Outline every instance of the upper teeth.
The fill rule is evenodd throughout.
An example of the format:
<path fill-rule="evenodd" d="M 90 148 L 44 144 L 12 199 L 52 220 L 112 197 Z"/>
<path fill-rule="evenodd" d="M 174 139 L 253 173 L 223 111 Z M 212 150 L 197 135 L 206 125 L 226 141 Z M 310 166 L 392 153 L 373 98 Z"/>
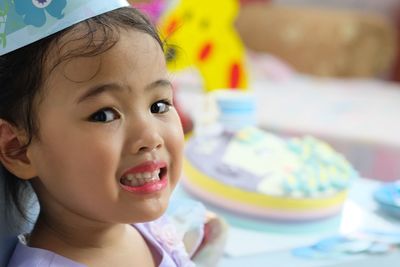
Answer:
<path fill-rule="evenodd" d="M 125 185 L 132 186 L 140 186 L 153 181 L 158 181 L 159 179 L 160 169 L 157 170 L 152 172 L 144 172 L 140 173 L 128 174 L 121 179 L 121 183 Z"/>
<path fill-rule="evenodd" d="M 134 179 L 150 179 L 158 178 L 160 173 L 160 169 L 157 170 L 152 172 L 147 172 L 131 174 L 128 174 L 126 177 L 127 180 L 132 181 Z"/>

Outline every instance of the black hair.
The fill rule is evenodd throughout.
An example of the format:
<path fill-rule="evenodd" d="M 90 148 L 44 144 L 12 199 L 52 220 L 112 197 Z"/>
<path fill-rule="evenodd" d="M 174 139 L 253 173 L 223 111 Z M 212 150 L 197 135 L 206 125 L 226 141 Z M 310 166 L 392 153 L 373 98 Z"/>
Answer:
<path fill-rule="evenodd" d="M 48 66 L 44 65 L 49 61 L 49 51 L 61 43 L 60 50 L 62 47 L 62 37 L 71 32 L 76 40 L 85 41 L 79 48 L 60 55 L 51 67 L 50 71 L 63 61 L 76 57 L 89 57 L 101 54 L 115 45 L 118 40 L 122 29 L 127 30 L 131 29 L 147 33 L 155 39 L 164 51 L 164 45 L 155 28 L 145 16 L 135 9 L 130 7 L 123 7 L 86 20 L 59 32 L 26 46 L 4 55 L 0 57 L 0 118 L 6 121 L 18 129 L 24 130 L 28 138 L 25 148 L 30 144 L 33 138 L 38 136 L 38 125 L 35 110 L 34 100 L 41 93 L 40 89 L 44 82 Z M 15 209 L 23 218 L 27 219 L 26 204 L 32 193 L 30 183 L 18 178 L 0 164 L 0 180 L 3 180 L 4 186 L 3 196 L 8 211 L 15 215 Z"/>

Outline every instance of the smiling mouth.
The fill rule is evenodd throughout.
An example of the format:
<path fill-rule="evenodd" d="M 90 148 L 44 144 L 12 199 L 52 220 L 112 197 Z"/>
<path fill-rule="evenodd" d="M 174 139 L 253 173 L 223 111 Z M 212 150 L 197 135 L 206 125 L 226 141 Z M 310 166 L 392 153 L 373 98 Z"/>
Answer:
<path fill-rule="evenodd" d="M 120 183 L 125 186 L 130 187 L 137 188 L 145 186 L 150 184 L 154 184 L 159 182 L 165 179 L 166 173 L 167 171 L 165 167 L 153 171 L 151 172 L 146 172 L 130 173 L 120 179 Z"/>

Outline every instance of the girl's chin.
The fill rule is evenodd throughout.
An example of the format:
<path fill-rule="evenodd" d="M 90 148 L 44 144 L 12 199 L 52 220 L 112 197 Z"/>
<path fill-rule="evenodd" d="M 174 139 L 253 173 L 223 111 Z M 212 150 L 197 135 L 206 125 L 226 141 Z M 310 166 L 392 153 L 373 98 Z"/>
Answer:
<path fill-rule="evenodd" d="M 144 211 L 140 211 L 136 210 L 137 211 L 133 214 L 135 218 L 129 218 L 126 220 L 124 220 L 125 222 L 130 224 L 135 223 L 139 223 L 148 222 L 156 220 L 165 214 L 166 210 L 167 210 L 168 204 L 164 204 L 164 205 L 158 207 L 154 209 L 149 209 Z"/>
<path fill-rule="evenodd" d="M 155 213 L 151 214 L 148 214 L 144 215 L 139 218 L 137 217 L 134 219 L 127 220 L 123 223 L 128 224 L 143 223 L 152 221 L 156 220 L 162 216 L 165 212 L 165 210 L 162 212 Z"/>

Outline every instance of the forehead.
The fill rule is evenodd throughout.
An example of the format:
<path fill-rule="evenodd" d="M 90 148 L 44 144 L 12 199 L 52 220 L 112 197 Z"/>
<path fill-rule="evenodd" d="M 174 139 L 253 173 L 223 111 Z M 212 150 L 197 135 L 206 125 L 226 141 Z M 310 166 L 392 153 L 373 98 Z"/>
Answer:
<path fill-rule="evenodd" d="M 97 32 L 88 38 L 86 35 L 87 30 L 83 30 L 79 29 L 68 33 L 57 41 L 57 43 L 51 48 L 46 62 L 48 78 L 46 84 L 57 78 L 63 78 L 73 82 L 84 83 L 96 78 L 106 78 L 119 70 L 124 71 L 127 69 L 132 70 L 131 75 L 136 71 L 149 71 L 153 68 L 165 68 L 165 62 L 162 49 L 158 42 L 149 34 L 133 29 L 118 29 L 117 34 L 113 33 L 107 35 Z"/>

